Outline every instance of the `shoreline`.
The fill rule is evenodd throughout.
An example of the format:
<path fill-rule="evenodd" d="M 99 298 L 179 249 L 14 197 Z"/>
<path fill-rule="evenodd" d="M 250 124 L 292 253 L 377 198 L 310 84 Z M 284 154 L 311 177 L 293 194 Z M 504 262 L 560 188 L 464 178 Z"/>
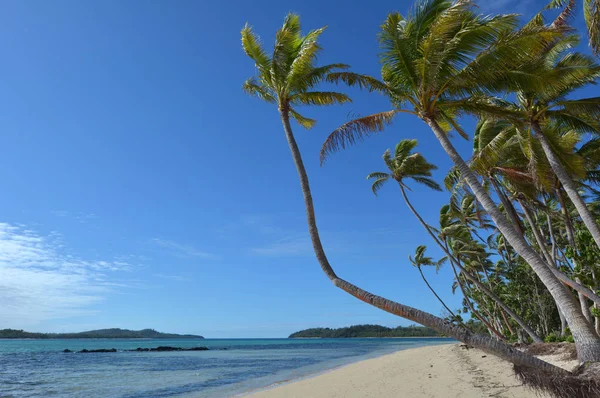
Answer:
<path fill-rule="evenodd" d="M 437 344 L 431 344 L 414 347 L 402 348 L 395 351 L 380 352 L 375 354 L 371 353 L 355 358 L 349 362 L 341 363 L 329 368 L 312 371 L 297 377 L 291 377 L 288 379 L 277 381 L 265 386 L 253 388 L 233 395 L 231 397 L 251 397 L 258 394 L 276 389 L 304 381 L 309 380 L 329 374 L 343 369 L 347 367 L 369 361 L 377 360 L 388 356 L 392 356 L 402 352 L 422 349 L 423 348 L 452 345 L 459 343 L 452 338 L 438 337 L 429 337 L 439 339 L 446 339 L 449 341 L 444 341 Z M 391 339 L 410 339 L 416 337 L 388 337 Z M 367 338 L 337 338 L 341 340 L 346 339 L 369 339 Z M 293 338 L 296 339 L 322 339 L 320 338 Z"/>
<path fill-rule="evenodd" d="M 280 397 L 301 398 L 309 396 L 314 398 L 403 396 L 414 398 L 436 397 L 477 398 L 484 396 L 492 396 L 506 398 L 525 398 L 544 397 L 522 385 L 515 377 L 510 363 L 476 349 L 463 349 L 458 342 L 405 349 L 388 354 L 343 365 L 301 378 L 276 383 L 261 389 L 247 392 L 238 396 L 256 398 L 273 398 Z M 560 356 L 550 355 L 541 358 L 569 370 L 577 362 L 564 360 Z"/>

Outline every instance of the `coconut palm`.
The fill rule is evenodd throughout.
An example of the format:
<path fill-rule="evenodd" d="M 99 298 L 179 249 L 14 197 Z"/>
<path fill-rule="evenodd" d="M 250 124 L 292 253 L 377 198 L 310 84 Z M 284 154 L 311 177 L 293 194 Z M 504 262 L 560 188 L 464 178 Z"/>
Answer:
<path fill-rule="evenodd" d="M 413 12 L 406 17 L 398 13 L 391 13 L 381 27 L 380 40 L 383 82 L 371 84 L 373 78 L 351 73 L 330 74 L 329 79 L 380 91 L 388 96 L 394 109 L 363 117 L 346 123 L 334 131 L 324 143 L 321 159 L 326 159 L 329 154 L 350 144 L 367 135 L 382 131 L 400 112 L 415 115 L 427 124 L 468 185 L 479 202 L 514 249 L 532 268 L 550 292 L 566 318 L 574 337 L 580 361 L 600 361 L 600 339 L 583 315 L 571 293 L 559 280 L 543 259 L 527 242 L 515 227 L 504 215 L 449 139 L 448 133 L 452 130 L 466 136 L 456 117 L 462 114 L 487 115 L 490 108 L 494 111 L 501 106 L 487 94 L 510 86 L 541 85 L 545 80 L 534 82 L 513 71 L 530 60 L 532 54 L 538 54 L 551 42 L 561 36 L 563 32 L 538 26 L 528 26 L 516 31 L 517 19 L 511 15 L 484 17 L 475 15 L 469 1 L 428 0 L 418 2 Z"/>
<path fill-rule="evenodd" d="M 555 137 L 571 137 L 576 144 L 581 133 L 600 133 L 600 97 L 577 99 L 570 98 L 574 91 L 596 81 L 600 76 L 600 66 L 590 57 L 583 54 L 567 51 L 578 44 L 578 38 L 574 35 L 568 35 L 550 43 L 527 64 L 515 72 L 536 81 L 540 80 L 546 83 L 542 86 L 525 84 L 518 87 L 516 101 L 504 101 L 506 114 L 502 116 L 515 125 L 518 131 L 524 131 L 531 127 L 533 137 L 538 140 L 549 163 L 597 244 L 600 248 L 600 228 L 578 192 L 578 186 L 572 177 L 578 159 L 565 157 L 555 143 Z M 503 110 L 496 112 L 490 111 L 497 114 Z"/>
<path fill-rule="evenodd" d="M 299 104 L 320 105 L 349 101 L 348 97 L 335 93 L 324 94 L 310 91 L 334 69 L 347 67 L 341 63 L 322 67 L 315 66 L 315 57 L 320 49 L 315 40 L 323 30 L 314 31 L 305 36 L 301 35 L 299 19 L 296 15 L 288 15 L 282 27 L 276 34 L 273 54 L 270 58 L 259 44 L 258 38 L 247 25 L 242 31 L 242 45 L 246 53 L 255 63 L 259 79 L 249 79 L 244 85 L 245 90 L 252 95 L 271 103 L 277 104 L 293 160 L 297 170 L 304 199 L 309 233 L 318 262 L 326 275 L 336 286 L 363 301 L 392 314 L 420 323 L 468 344 L 479 348 L 524 367 L 537 369 L 557 375 L 570 375 L 568 372 L 489 337 L 474 334 L 463 327 L 455 325 L 431 314 L 373 294 L 338 277 L 327 259 L 319 236 L 309 182 L 300 151 L 295 140 L 289 120 L 291 116 L 306 128 L 314 125 L 314 120 L 299 115 L 292 107 Z"/>
<path fill-rule="evenodd" d="M 444 252 L 454 266 L 458 267 L 463 275 L 478 286 L 482 291 L 496 302 L 515 319 L 518 324 L 528 333 L 535 342 L 541 342 L 540 337 L 520 318 L 474 276 L 462 267 L 460 263 L 436 237 L 433 233 L 431 228 L 424 220 L 412 204 L 406 192 L 410 188 L 406 185 L 409 180 L 441 192 L 441 187 L 431 178 L 432 172 L 438 168 L 429 162 L 419 153 L 412 153 L 418 143 L 415 139 L 406 139 L 397 143 L 393 157 L 389 149 L 384 153 L 383 158 L 389 172 L 376 172 L 368 174 L 367 179 L 373 180 L 372 187 L 375 196 L 387 181 L 393 180 L 397 182 L 404 200 L 408 207 L 435 242 Z M 460 205 L 451 206 L 454 215 L 458 215 L 460 228 L 464 225 L 469 226 L 476 222 L 480 225 L 488 226 L 482 218 L 475 216 L 474 201 L 467 198 L 461 201 Z M 454 208 L 462 206 L 458 209 Z"/>
<path fill-rule="evenodd" d="M 506 121 L 490 120 L 481 120 L 476 127 L 474 141 L 474 155 L 470 164 L 472 169 L 490 181 L 513 223 L 523 232 L 520 219 L 509 197 L 517 198 L 521 202 L 527 198 L 534 203 L 540 192 L 545 192 L 549 195 L 556 195 L 560 203 L 567 233 L 572 238 L 572 225 L 569 229 L 570 220 L 565 211 L 565 201 L 563 195 L 563 188 L 553 172 L 540 143 L 534 137 L 529 129 L 523 130 Z M 597 167 L 596 139 L 576 150 L 576 146 L 580 141 L 581 135 L 572 130 L 562 131 L 555 126 L 547 126 L 546 135 L 551 142 L 553 150 L 562 160 L 571 174 L 583 178 L 594 174 Z M 582 285 L 579 278 L 575 277 L 574 283 L 563 273 L 557 270 L 555 274 L 562 281 L 575 288 L 578 292 L 582 312 L 589 322 L 591 317 L 587 301 L 588 297 L 597 302 L 599 298 L 592 290 Z M 545 251 L 536 230 L 532 230 L 541 252 L 550 265 L 557 262 Z M 575 248 L 574 239 L 570 239 L 570 246 Z M 520 199 L 514 194 L 518 192 Z"/>
<path fill-rule="evenodd" d="M 448 312 L 453 319 L 458 319 L 454 313 L 445 303 L 429 283 L 424 274 L 422 270 L 422 266 L 431 266 L 436 268 L 436 272 L 440 267 L 447 259 L 445 257 L 435 262 L 432 258 L 425 255 L 426 249 L 425 245 L 419 245 L 416 250 L 414 259 L 409 255 L 409 260 L 412 265 L 418 269 L 421 276 L 423 280 L 429 289 Z"/>

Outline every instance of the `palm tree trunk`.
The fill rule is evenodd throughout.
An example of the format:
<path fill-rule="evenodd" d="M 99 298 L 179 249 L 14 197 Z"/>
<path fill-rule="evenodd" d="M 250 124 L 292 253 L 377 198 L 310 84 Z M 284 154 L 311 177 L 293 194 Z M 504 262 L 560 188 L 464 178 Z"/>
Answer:
<path fill-rule="evenodd" d="M 457 266 L 464 276 L 476 285 L 483 293 L 487 295 L 505 310 L 528 334 L 534 342 L 543 342 L 543 340 L 528 326 L 526 322 L 509 307 L 497 296 L 478 281 L 476 277 L 466 270 L 452 254 L 449 250 L 433 233 L 428 225 L 413 206 L 409 199 L 403 186 L 400 184 L 400 189 L 405 202 L 411 211 L 432 238 L 447 256 L 451 263 Z"/>
<path fill-rule="evenodd" d="M 561 207 L 561 212 L 565 225 L 565 227 L 569 244 L 575 252 L 577 252 L 577 248 L 574 235 L 573 225 L 566 206 L 565 200 L 560 187 L 555 189 L 555 191 Z M 592 322 L 592 316 L 586 296 L 582 293 L 578 291 L 578 295 L 582 311 L 584 315 L 589 322 Z M 580 284 L 582 283 L 579 278 L 575 278 L 575 281 Z M 573 263 L 576 268 L 577 265 L 577 261 L 573 258 Z M 599 304 L 593 304 L 596 306 Z"/>
<path fill-rule="evenodd" d="M 564 314 L 573 334 L 577 349 L 579 362 L 600 362 L 600 339 L 581 312 L 580 308 L 569 291 L 558 279 L 537 252 L 530 247 L 524 239 L 491 199 L 473 172 L 458 153 L 444 132 L 434 119 L 425 117 L 425 121 L 430 127 L 445 151 L 457 167 L 475 195 L 505 238 L 515 250 L 532 268 L 547 288 Z"/>
<path fill-rule="evenodd" d="M 565 317 L 560 308 L 558 308 L 558 312 L 560 320 L 561 325 L 560 336 L 563 337 L 564 337 L 566 333 L 566 329 L 567 325 Z"/>
<path fill-rule="evenodd" d="M 505 194 L 499 186 L 495 176 L 490 176 L 489 179 L 497 194 L 501 201 L 504 206 L 506 212 L 517 229 L 523 236 L 524 232 L 521 222 L 511 201 L 507 198 Z"/>
<path fill-rule="evenodd" d="M 594 217 L 579 194 L 576 184 L 562 164 L 560 160 L 553 150 L 550 143 L 540 127 L 539 123 L 535 122 L 532 125 L 535 136 L 540 142 L 546 156 L 554 172 L 560 181 L 580 216 L 585 225 L 591 234 L 600 249 L 600 228 L 596 222 Z"/>
<path fill-rule="evenodd" d="M 474 307 L 469 297 L 466 292 L 462 281 L 457 273 L 453 263 L 450 263 L 457 282 L 467 304 L 472 314 L 484 324 L 489 331 L 499 339 L 504 341 L 507 339 L 482 316 Z"/>
<path fill-rule="evenodd" d="M 554 191 L 556 191 L 561 207 L 561 212 L 565 224 L 565 228 L 567 233 L 567 237 L 569 244 L 576 253 L 577 250 L 572 223 L 568 213 L 568 210 L 565 206 L 565 200 L 559 187 Z M 588 301 L 584 294 L 578 291 L 578 296 L 580 303 L 582 312 L 586 319 L 591 323 L 593 318 L 590 310 Z M 550 216 L 548 213 L 548 222 L 550 231 L 552 231 Z M 582 283 L 580 279 L 576 276 L 575 281 L 580 284 Z M 577 262 L 574 258 L 573 261 L 574 265 L 577 266 Z"/>
<path fill-rule="evenodd" d="M 474 334 L 465 328 L 451 324 L 445 320 L 423 311 L 380 297 L 362 289 L 342 279 L 338 278 L 328 261 L 323 249 L 318 232 L 309 182 L 299 149 L 292 132 L 289 117 L 289 106 L 283 105 L 280 110 L 283 126 L 290 149 L 292 157 L 298 173 L 305 204 L 309 233 L 317 259 L 323 271 L 335 286 L 364 302 L 390 313 L 418 323 L 431 328 L 441 333 L 454 338 L 464 343 L 483 350 L 515 364 L 545 371 L 551 374 L 566 375 L 571 373 L 528 354 L 522 352 L 504 343 L 488 337 Z"/>
<path fill-rule="evenodd" d="M 453 319 L 457 318 L 456 317 L 452 310 L 450 310 L 448 306 L 445 303 L 439 296 L 429 283 L 424 275 L 422 270 L 420 266 L 417 266 L 418 269 L 423 280 L 429 289 L 448 312 L 449 312 Z"/>
<path fill-rule="evenodd" d="M 523 202 L 521 199 L 517 199 L 517 201 L 521 207 L 528 223 L 531 229 L 535 239 L 540 249 L 540 251 L 543 255 L 547 263 L 548 267 L 555 268 L 556 264 L 554 263 L 552 258 L 548 252 L 543 239 L 540 234 L 540 232 L 533 218 L 529 209 Z"/>

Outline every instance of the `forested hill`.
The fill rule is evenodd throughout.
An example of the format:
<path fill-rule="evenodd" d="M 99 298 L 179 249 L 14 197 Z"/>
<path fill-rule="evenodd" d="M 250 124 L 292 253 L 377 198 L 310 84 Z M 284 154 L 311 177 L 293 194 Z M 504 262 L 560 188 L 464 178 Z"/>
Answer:
<path fill-rule="evenodd" d="M 198 335 L 185 335 L 166 333 L 162 333 L 152 329 L 144 329 L 139 331 L 115 328 L 110 329 L 104 329 L 88 331 L 76 333 L 35 333 L 12 329 L 4 329 L 0 330 L 0 338 L 24 338 L 47 339 L 66 339 L 89 338 L 188 338 L 203 339 L 203 337 Z"/>
<path fill-rule="evenodd" d="M 402 327 L 390 328 L 378 325 L 357 325 L 338 329 L 324 328 L 316 328 L 308 329 L 296 332 L 290 335 L 289 338 L 357 338 L 380 337 L 441 337 L 437 332 L 429 328 L 414 325 L 406 327 Z"/>

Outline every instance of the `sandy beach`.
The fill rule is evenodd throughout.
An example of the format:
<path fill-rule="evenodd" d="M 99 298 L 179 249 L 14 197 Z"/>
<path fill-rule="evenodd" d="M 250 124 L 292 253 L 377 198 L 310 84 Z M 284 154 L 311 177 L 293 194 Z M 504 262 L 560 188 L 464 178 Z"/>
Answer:
<path fill-rule="evenodd" d="M 295 397 L 300 398 L 396 397 L 409 398 L 417 397 L 470 398 L 492 397 L 509 398 L 528 398 L 541 397 L 525 387 L 514 377 L 511 364 L 479 350 L 462 348 L 459 344 L 448 344 L 404 350 L 377 358 L 362 361 L 310 378 L 294 382 L 251 394 L 253 398 Z M 576 361 L 563 360 L 560 355 L 540 357 L 566 369 L 571 369 L 576 365 Z"/>

